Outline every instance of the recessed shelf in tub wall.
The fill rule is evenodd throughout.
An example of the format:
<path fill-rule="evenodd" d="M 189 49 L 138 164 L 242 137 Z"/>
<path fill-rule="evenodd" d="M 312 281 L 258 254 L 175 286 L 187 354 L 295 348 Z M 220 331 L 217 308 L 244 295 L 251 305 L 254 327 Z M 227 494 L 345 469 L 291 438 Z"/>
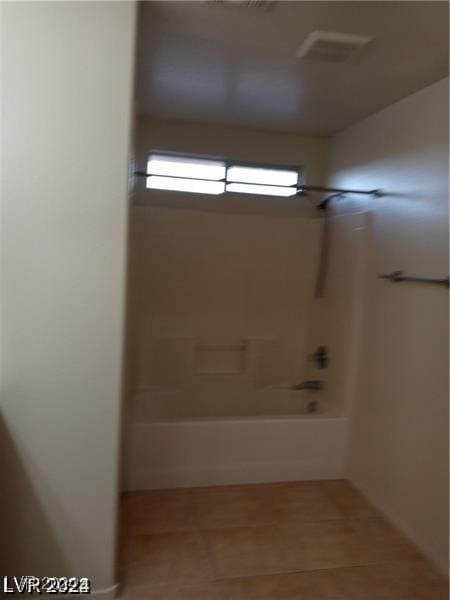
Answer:
<path fill-rule="evenodd" d="M 248 344 L 243 341 L 238 343 L 226 344 L 198 343 L 195 348 L 195 352 L 194 371 L 195 375 L 239 375 L 245 372 Z"/>
<path fill-rule="evenodd" d="M 294 376 L 287 367 L 292 352 L 280 339 L 269 337 L 203 339 L 199 337 L 175 337 L 155 338 L 144 353 L 138 377 L 134 387 L 135 392 L 147 391 L 158 394 L 163 391 L 169 391 L 194 389 L 196 385 L 195 381 L 206 376 L 231 376 L 237 385 L 250 385 L 257 389 L 262 389 L 275 385 L 282 385 Z"/>

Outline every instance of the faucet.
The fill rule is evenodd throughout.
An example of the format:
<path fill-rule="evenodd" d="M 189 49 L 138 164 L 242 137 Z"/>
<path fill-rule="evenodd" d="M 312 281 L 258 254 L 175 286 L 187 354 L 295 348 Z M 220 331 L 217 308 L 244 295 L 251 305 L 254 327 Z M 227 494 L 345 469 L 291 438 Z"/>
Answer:
<path fill-rule="evenodd" d="M 290 389 L 298 391 L 301 390 L 314 390 L 318 391 L 323 389 L 324 386 L 323 381 L 319 380 L 307 380 L 300 383 L 292 385 Z"/>

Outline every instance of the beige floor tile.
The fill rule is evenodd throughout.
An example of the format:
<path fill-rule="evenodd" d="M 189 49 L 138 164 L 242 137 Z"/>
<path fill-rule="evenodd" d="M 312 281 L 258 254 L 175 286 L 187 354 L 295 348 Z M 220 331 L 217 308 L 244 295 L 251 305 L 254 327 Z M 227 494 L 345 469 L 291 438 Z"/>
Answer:
<path fill-rule="evenodd" d="M 318 483 L 295 483 L 284 486 L 281 490 L 277 501 L 279 513 L 279 517 L 278 522 L 288 521 L 293 522 L 302 522 L 309 521 L 330 520 L 342 518 L 343 514 L 339 508 L 323 491 Z"/>
<path fill-rule="evenodd" d="M 154 586 L 150 588 L 140 587 L 133 590 L 127 600 L 226 600 L 224 588 L 220 581 L 215 583 L 208 583 L 183 586 L 176 585 L 160 586 Z"/>
<path fill-rule="evenodd" d="M 119 574 L 124 586 L 120 597 L 126 600 L 449 600 L 448 586 L 419 555 L 415 548 L 402 537 L 399 532 L 376 514 L 367 502 L 346 481 L 287 483 L 129 493 L 124 495 L 121 504 L 122 531 L 119 552 Z M 216 576 L 224 581 L 214 581 Z"/>
<path fill-rule="evenodd" d="M 175 533 L 159 534 L 138 536 L 128 539 L 121 550 L 120 567 L 119 571 L 122 579 L 127 587 L 142 585 L 149 585 L 175 583 L 191 583 L 213 580 L 213 571 L 203 536 L 196 532 Z"/>
<path fill-rule="evenodd" d="M 416 548 L 411 544 L 394 528 L 384 520 L 380 518 L 374 518 L 372 519 L 349 520 L 358 537 L 358 550 L 360 557 L 368 563 L 373 562 L 385 562 L 411 560 L 421 558 Z"/>
<path fill-rule="evenodd" d="M 336 570 L 336 579 L 341 589 L 345 590 L 349 600 L 448 600 L 448 590 L 447 583 L 440 577 L 422 560 L 413 560 L 396 564 L 381 564 Z"/>
<path fill-rule="evenodd" d="M 239 486 L 224 487 L 214 488 L 201 488 L 194 491 L 194 498 L 196 514 L 196 522 L 198 526 L 203 529 L 209 529 L 225 527 L 237 527 L 249 525 L 249 519 L 252 519 L 253 511 L 255 504 L 252 500 L 247 489 L 243 489 Z M 254 517 L 251 524 L 255 523 Z"/>
<path fill-rule="evenodd" d="M 191 531 L 196 529 L 193 496 L 191 490 L 178 490 L 134 492 L 124 494 L 121 503 L 121 527 L 130 535 L 148 534 L 175 531 Z"/>
<path fill-rule="evenodd" d="M 284 484 L 262 484 L 261 485 L 231 486 L 199 489 L 195 495 L 197 511 L 197 522 L 200 527 L 205 529 L 227 527 L 263 526 L 277 523 L 280 519 L 280 510 L 284 497 Z"/>
<path fill-rule="evenodd" d="M 448 584 L 437 584 L 423 591 L 422 594 L 417 596 L 417 600 L 448 600 L 450 597 L 449 587 Z M 415 600 L 410 598 L 409 600 Z"/>
<path fill-rule="evenodd" d="M 234 528 L 210 530 L 205 533 L 212 556 L 213 563 L 218 577 L 236 577 L 265 574 L 292 570 L 292 566 L 277 528 L 272 526 L 262 527 Z"/>
<path fill-rule="evenodd" d="M 320 570 L 311 572 L 272 575 L 229 580 L 225 583 L 226 595 L 226 600 L 348 600 L 344 589 L 339 587 L 339 583 L 335 581 L 335 574 L 333 570 Z"/>
<path fill-rule="evenodd" d="M 418 558 L 418 553 L 408 542 L 389 525 L 381 519 L 345 519 L 347 520 L 294 524 L 290 527 L 282 525 L 283 537 L 297 568 L 302 569 L 330 568 L 396 561 L 402 561 Z"/>
<path fill-rule="evenodd" d="M 378 514 L 361 493 L 356 490 L 347 480 L 332 480 L 330 481 L 323 481 L 318 484 L 323 492 L 327 495 L 329 499 L 335 503 L 345 517 L 354 518 L 376 517 Z"/>
<path fill-rule="evenodd" d="M 342 518 L 342 514 L 338 507 L 325 495 L 317 484 L 305 483 L 270 484 L 247 486 L 233 486 L 221 488 L 208 488 L 196 490 L 194 494 L 196 506 L 198 526 L 205 529 L 224 527 L 258 526 L 298 521 L 328 520 Z"/>
<path fill-rule="evenodd" d="M 288 552 L 297 570 L 306 570 L 331 568 L 362 564 L 367 563 L 367 557 L 360 555 L 359 538 L 351 522 L 347 520 L 338 520 L 295 524 L 288 526 L 281 526 L 282 536 Z"/>

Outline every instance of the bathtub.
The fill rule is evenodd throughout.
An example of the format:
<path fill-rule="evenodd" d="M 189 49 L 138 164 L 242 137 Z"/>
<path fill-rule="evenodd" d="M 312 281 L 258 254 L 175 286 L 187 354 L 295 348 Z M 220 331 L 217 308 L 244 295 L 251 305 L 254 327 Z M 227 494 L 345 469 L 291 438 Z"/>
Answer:
<path fill-rule="evenodd" d="M 344 477 L 348 417 L 324 415 L 302 415 L 275 417 L 203 418 L 125 424 L 124 433 L 123 474 L 123 490 L 155 489 L 299 480 L 333 479 Z"/>

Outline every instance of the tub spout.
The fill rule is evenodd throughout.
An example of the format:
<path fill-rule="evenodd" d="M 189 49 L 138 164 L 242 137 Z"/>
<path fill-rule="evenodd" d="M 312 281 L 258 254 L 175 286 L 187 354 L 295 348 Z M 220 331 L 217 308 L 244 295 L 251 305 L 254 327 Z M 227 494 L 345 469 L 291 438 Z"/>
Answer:
<path fill-rule="evenodd" d="M 292 385 L 290 389 L 298 391 L 301 390 L 322 390 L 324 386 L 323 381 L 319 380 L 307 380 L 300 383 Z"/>

